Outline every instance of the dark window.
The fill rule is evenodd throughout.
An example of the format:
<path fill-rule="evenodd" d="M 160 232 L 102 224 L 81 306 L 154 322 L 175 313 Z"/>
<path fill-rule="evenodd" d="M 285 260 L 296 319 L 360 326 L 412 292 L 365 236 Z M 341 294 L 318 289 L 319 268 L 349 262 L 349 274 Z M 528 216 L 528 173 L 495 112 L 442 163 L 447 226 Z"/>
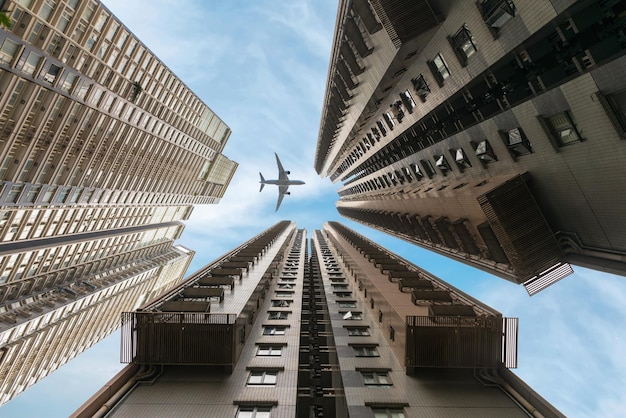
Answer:
<path fill-rule="evenodd" d="M 576 127 L 575 122 L 570 112 L 564 111 L 549 117 L 539 119 L 543 121 L 542 125 L 547 131 L 548 136 L 555 149 L 568 145 L 569 145 L 584 141 Z"/>
<path fill-rule="evenodd" d="M 435 165 L 439 168 L 443 175 L 447 175 L 448 172 L 451 171 L 450 165 L 448 164 L 447 160 L 444 155 L 435 155 L 434 157 Z"/>
<path fill-rule="evenodd" d="M 390 112 L 387 112 L 383 114 L 383 117 L 385 121 L 391 130 L 393 130 L 395 126 L 395 123 L 392 116 Z"/>
<path fill-rule="evenodd" d="M 440 52 L 432 61 L 428 61 L 428 64 L 432 72 L 440 87 L 444 85 L 444 80 L 448 78 L 450 75 L 449 67 Z"/>
<path fill-rule="evenodd" d="M 405 107 L 408 111 L 409 113 L 413 113 L 413 111 L 416 105 L 415 101 L 414 101 L 412 96 L 409 91 L 408 89 L 400 94 L 401 99 Z"/>
<path fill-rule="evenodd" d="M 471 142 L 474 149 L 476 155 L 484 166 L 490 163 L 498 160 L 498 159 L 493 150 L 488 140 L 484 140 L 477 142 Z"/>
<path fill-rule="evenodd" d="M 450 149 L 450 153 L 460 171 L 463 172 L 467 168 L 471 168 L 471 163 L 465 152 L 461 147 L 456 149 Z"/>
<path fill-rule="evenodd" d="M 390 327 L 390 339 L 391 341 L 395 341 L 395 330 L 391 325 Z"/>
<path fill-rule="evenodd" d="M 51 64 L 43 78 L 45 78 L 43 79 L 51 84 L 53 84 L 57 77 L 61 71 L 61 67 L 57 66 L 58 65 Z"/>
<path fill-rule="evenodd" d="M 454 51 L 462 66 L 466 65 L 469 57 L 475 53 L 477 49 L 470 31 L 464 24 L 459 30 L 453 37 L 449 38 L 449 40 Z"/>
<path fill-rule="evenodd" d="M 422 74 L 419 75 L 419 76 L 411 80 L 415 91 L 422 101 L 425 102 L 426 97 L 431 91 L 429 87 Z"/>
<path fill-rule="evenodd" d="M 480 12 L 484 21 L 492 31 L 493 36 L 497 36 L 497 31 L 507 22 L 515 16 L 516 8 L 512 0 L 482 0 L 479 5 Z"/>
<path fill-rule="evenodd" d="M 436 173 L 432 164 L 429 160 L 420 160 L 421 165 L 424 169 L 425 174 L 430 178 L 431 178 L 436 175 Z"/>
<path fill-rule="evenodd" d="M 514 160 L 515 160 L 520 156 L 532 153 L 532 147 L 529 141 L 524 133 L 521 128 L 515 128 L 508 131 L 500 132 L 502 138 L 510 153 Z"/>
<path fill-rule="evenodd" d="M 626 90 L 621 90 L 621 91 L 605 96 L 598 94 L 599 97 L 610 119 L 621 138 L 626 140 Z"/>

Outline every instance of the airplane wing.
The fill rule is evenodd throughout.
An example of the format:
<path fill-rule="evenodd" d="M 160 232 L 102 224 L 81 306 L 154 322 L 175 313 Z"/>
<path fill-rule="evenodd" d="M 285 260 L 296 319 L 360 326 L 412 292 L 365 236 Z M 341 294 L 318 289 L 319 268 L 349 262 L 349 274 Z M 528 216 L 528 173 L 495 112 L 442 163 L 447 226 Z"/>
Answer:
<path fill-rule="evenodd" d="M 290 186 L 279 186 L 278 190 L 279 190 L 278 200 L 277 203 L 275 211 L 277 211 L 278 210 L 287 191 L 289 187 Z"/>
<path fill-rule="evenodd" d="M 289 180 L 288 176 L 282 165 L 280 160 L 277 154 L 275 153 L 276 160 L 278 168 L 278 180 L 280 181 L 284 181 Z"/>

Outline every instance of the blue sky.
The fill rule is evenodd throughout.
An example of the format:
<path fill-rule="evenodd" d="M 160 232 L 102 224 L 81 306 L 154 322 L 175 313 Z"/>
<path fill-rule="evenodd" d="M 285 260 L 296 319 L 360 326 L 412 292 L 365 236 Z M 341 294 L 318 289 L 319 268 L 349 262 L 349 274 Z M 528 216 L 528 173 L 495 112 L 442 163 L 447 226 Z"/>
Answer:
<path fill-rule="evenodd" d="M 623 330 L 626 322 L 626 279 L 576 267 L 576 273 L 533 297 L 528 297 L 524 288 L 341 218 L 335 210 L 338 185 L 318 176 L 312 168 L 337 7 L 336 0 L 210 0 L 105 0 L 105 4 L 202 99 L 231 127 L 233 133 L 225 151 L 226 155 L 241 165 L 221 204 L 196 207 L 180 242 L 197 252 L 191 268 L 195 270 L 281 219 L 290 219 L 307 230 L 320 229 L 326 220 L 338 220 L 495 308 L 507 316 L 520 318 L 518 375 L 568 417 L 619 417 L 626 402 L 626 336 Z M 0 409 L 0 418 L 68 416 L 122 367 L 119 363 L 119 334 L 115 333 Z M 259 194 L 258 171 L 270 179 L 276 176 L 275 150 L 294 178 L 305 180 L 308 185 L 292 188 L 292 195 L 285 197 L 279 212 L 275 214 L 276 190 L 268 186 Z"/>

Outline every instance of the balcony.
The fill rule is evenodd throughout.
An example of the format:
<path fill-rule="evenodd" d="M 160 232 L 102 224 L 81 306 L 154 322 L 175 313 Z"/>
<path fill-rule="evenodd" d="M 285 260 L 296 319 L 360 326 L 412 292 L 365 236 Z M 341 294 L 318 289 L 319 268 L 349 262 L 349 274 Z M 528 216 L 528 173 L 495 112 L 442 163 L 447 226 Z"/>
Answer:
<path fill-rule="evenodd" d="M 205 365 L 220 365 L 232 367 L 236 363 L 237 334 L 236 329 L 244 327 L 236 325 L 236 314 L 219 314 L 188 312 L 177 313 L 157 312 L 124 312 L 122 316 L 122 346 L 121 363 L 148 364 Z"/>
<path fill-rule="evenodd" d="M 406 362 L 407 374 L 414 374 L 418 368 L 486 368 L 502 366 L 511 367 L 517 367 L 517 318 L 434 315 L 430 316 L 407 316 Z"/>

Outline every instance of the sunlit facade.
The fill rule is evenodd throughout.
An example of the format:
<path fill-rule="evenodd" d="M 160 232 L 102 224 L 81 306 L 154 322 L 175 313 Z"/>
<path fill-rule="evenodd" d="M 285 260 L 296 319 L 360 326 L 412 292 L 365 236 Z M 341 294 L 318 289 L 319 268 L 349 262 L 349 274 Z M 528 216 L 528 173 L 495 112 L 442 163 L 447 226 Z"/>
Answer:
<path fill-rule="evenodd" d="M 245 418 L 340 417 L 377 418 L 458 417 L 527 417 L 533 414 L 547 418 L 563 418 L 560 413 L 508 369 L 517 366 L 517 318 L 505 318 L 497 311 L 340 224 L 332 221 L 309 237 L 292 222 L 282 221 L 199 270 L 170 292 L 138 310 L 123 314 L 122 339 L 122 361 L 130 363 L 71 416 L 77 418 L 96 416 L 118 417 L 171 417 L 188 416 Z"/>
<path fill-rule="evenodd" d="M 238 165 L 221 154 L 231 133 L 229 127 L 114 16 L 97 0 L 4 0 L 0 5 L 12 22 L 11 28 L 0 28 L 0 405 L 113 331 L 119 324 L 119 312 L 132 309 L 175 285 L 187 269 L 194 252 L 172 243 L 179 238 L 195 204 L 219 203 Z"/>
<path fill-rule="evenodd" d="M 626 189 L 618 179 L 626 178 L 626 106 L 625 5 L 618 1 L 553 1 L 481 0 L 477 2 L 362 0 L 340 1 L 314 166 L 319 174 L 343 185 L 337 207 L 342 215 L 415 244 L 525 286 L 531 296 L 571 273 L 570 264 L 626 275 L 626 225 L 622 209 L 626 203 Z"/>

